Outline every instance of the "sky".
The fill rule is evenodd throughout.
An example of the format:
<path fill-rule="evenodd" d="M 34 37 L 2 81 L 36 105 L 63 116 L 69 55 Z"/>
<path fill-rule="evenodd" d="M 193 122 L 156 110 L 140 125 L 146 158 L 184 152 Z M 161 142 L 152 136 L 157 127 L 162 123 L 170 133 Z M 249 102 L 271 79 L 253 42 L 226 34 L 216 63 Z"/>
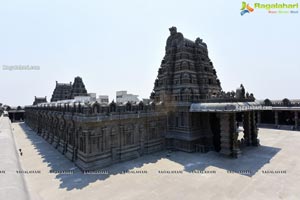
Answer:
<path fill-rule="evenodd" d="M 119 90 L 126 90 L 130 93 L 137 94 L 141 98 L 149 98 L 161 61 L 164 56 L 166 40 L 169 35 L 169 28 L 174 25 L 186 38 L 194 40 L 199 36 L 207 44 L 210 58 L 214 65 L 224 91 L 235 90 L 242 82 L 248 92 L 254 93 L 256 99 L 282 99 L 286 97 L 292 99 L 300 99 L 299 89 L 300 81 L 299 75 L 300 67 L 300 14 L 269 14 L 266 10 L 256 9 L 251 13 L 240 16 L 240 9 L 243 1 L 235 0 L 230 1 L 220 0 L 201 1 L 197 0 L 106 0 L 76 0 L 0 0 L 0 103 L 8 104 L 12 106 L 33 104 L 34 96 L 46 96 L 49 101 L 55 86 L 55 81 L 67 83 L 74 80 L 75 76 L 81 76 L 89 93 L 93 92 L 99 95 L 109 95 L 110 101 L 115 99 L 115 92 Z M 6 70 L 2 67 L 15 65 L 30 65 L 39 66 L 40 70 Z M 273 0 L 264 1 L 252 0 L 246 2 L 252 5 L 256 2 L 263 3 L 297 3 L 297 1 L 287 0 L 278 2 Z"/>

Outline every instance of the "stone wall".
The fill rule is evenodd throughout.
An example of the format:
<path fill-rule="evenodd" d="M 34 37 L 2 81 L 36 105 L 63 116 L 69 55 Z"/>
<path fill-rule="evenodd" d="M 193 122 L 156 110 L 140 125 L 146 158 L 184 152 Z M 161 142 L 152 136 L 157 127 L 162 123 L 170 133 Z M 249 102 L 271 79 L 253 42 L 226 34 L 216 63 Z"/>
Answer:
<path fill-rule="evenodd" d="M 69 159 L 75 162 L 81 170 L 92 170 L 107 166 L 111 164 L 139 157 L 143 155 L 162 150 L 164 147 L 164 139 L 167 123 L 166 112 L 156 110 L 153 105 L 143 106 L 139 105 L 135 106 L 130 106 L 130 110 L 128 110 L 128 105 L 124 107 L 116 106 L 107 106 L 105 110 L 99 105 L 95 104 L 80 108 L 76 105 L 69 109 L 66 108 L 71 105 L 47 107 L 26 107 L 26 123 L 35 131 L 56 148 Z"/>

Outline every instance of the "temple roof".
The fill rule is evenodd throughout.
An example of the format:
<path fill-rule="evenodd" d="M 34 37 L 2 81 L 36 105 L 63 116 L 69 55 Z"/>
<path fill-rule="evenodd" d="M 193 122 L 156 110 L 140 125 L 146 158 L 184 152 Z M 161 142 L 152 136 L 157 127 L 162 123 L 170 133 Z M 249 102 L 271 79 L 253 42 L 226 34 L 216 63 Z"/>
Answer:
<path fill-rule="evenodd" d="M 45 97 L 35 97 L 36 100 L 45 100 L 47 98 Z"/>
<path fill-rule="evenodd" d="M 66 86 L 71 87 L 73 85 L 70 83 L 57 83 L 56 86 Z"/>
<path fill-rule="evenodd" d="M 269 109 L 269 107 L 266 107 L 262 105 L 258 102 L 232 102 L 230 103 L 195 103 L 191 104 L 190 111 L 191 112 L 241 112 L 245 111 L 258 110 Z"/>

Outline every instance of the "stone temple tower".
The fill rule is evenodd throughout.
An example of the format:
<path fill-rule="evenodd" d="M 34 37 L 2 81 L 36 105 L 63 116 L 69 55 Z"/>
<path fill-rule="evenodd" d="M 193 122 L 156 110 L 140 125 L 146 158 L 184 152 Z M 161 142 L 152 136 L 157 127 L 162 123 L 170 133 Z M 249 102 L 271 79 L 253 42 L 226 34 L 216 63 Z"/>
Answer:
<path fill-rule="evenodd" d="M 167 145 L 177 149 L 188 151 L 194 151 L 195 143 L 201 143 L 201 139 L 207 136 L 210 128 L 204 124 L 197 128 L 197 124 L 204 123 L 200 116 L 198 117 L 199 121 L 193 122 L 197 118 L 193 117 L 189 110 L 191 103 L 207 101 L 220 95 L 222 89 L 215 70 L 211 61 L 208 56 L 207 46 L 199 37 L 194 41 L 184 38 L 183 34 L 177 31 L 177 27 L 170 27 L 170 36 L 169 36 L 166 43 L 166 52 L 159 69 L 157 78 L 155 81 L 153 92 L 151 94 L 151 99 L 157 103 L 162 102 L 166 107 L 168 111 L 168 122 Z M 204 121 L 206 121 L 208 117 L 203 117 Z M 207 141 L 202 143 L 207 143 Z"/>
<path fill-rule="evenodd" d="M 72 86 L 71 95 L 71 99 L 72 99 L 76 96 L 87 96 L 87 91 L 81 77 L 77 76 L 76 78 L 75 76 L 74 82 Z"/>
<path fill-rule="evenodd" d="M 69 83 L 58 83 L 56 80 L 56 85 L 52 95 L 51 102 L 54 102 L 62 100 L 70 99 L 70 95 L 72 87 L 72 83 L 71 82 Z"/>
<path fill-rule="evenodd" d="M 81 77 L 75 77 L 73 85 L 72 82 L 68 83 L 58 83 L 56 80 L 56 86 L 54 90 L 52 95 L 51 102 L 54 102 L 62 100 L 72 99 L 76 96 L 88 96 L 87 91 Z"/>
<path fill-rule="evenodd" d="M 170 35 L 167 40 L 165 57 L 163 59 L 159 69 L 157 78 L 155 82 L 154 90 L 151 97 L 157 102 L 161 101 L 165 102 L 169 101 L 182 102 L 197 102 L 202 99 L 208 99 L 219 94 L 221 91 L 220 81 L 217 77 L 214 67 L 208 56 L 207 46 L 199 37 L 194 41 L 184 38 L 182 33 L 178 32 L 177 31 L 176 27 L 170 27 Z"/>

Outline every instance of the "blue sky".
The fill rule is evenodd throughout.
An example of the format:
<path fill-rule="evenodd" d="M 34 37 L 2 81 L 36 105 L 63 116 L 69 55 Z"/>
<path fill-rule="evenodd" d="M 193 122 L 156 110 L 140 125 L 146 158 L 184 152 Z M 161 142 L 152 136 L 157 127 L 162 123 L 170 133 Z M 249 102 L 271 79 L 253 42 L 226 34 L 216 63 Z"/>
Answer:
<path fill-rule="evenodd" d="M 263 10 L 256 10 L 252 13 L 240 16 L 241 0 L 227 1 L 213 0 L 209 1 L 191 0 L 152 0 L 100 1 L 92 0 L 88 1 L 50 0 L 46 1 L 38 0 L 19 1 L 13 0 L 1 0 L 0 13 L 0 87 L 1 93 L 0 102 L 12 105 L 27 105 L 32 103 L 34 96 L 46 96 L 50 99 L 56 80 L 60 82 L 71 82 L 76 75 L 82 77 L 88 91 L 109 95 L 111 101 L 115 96 L 115 90 L 127 90 L 131 93 L 137 94 L 142 98 L 148 98 L 152 90 L 159 66 L 164 55 L 165 42 L 169 34 L 168 27 L 175 26 L 187 38 L 193 40 L 197 37 L 201 38 L 207 43 L 210 57 L 217 71 L 223 90 L 235 90 L 241 83 L 259 99 L 269 98 L 273 99 L 294 98 L 300 98 L 299 89 L 300 81 L 299 77 L 300 65 L 299 55 L 300 39 L 300 14 L 269 14 Z M 40 65 L 40 70 L 35 71 L 7 71 L 2 69 L 2 65 Z M 279 1 L 251 1 L 247 3 L 261 2 L 275 3 Z M 297 1 L 286 0 L 285 2 L 297 3 Z"/>

